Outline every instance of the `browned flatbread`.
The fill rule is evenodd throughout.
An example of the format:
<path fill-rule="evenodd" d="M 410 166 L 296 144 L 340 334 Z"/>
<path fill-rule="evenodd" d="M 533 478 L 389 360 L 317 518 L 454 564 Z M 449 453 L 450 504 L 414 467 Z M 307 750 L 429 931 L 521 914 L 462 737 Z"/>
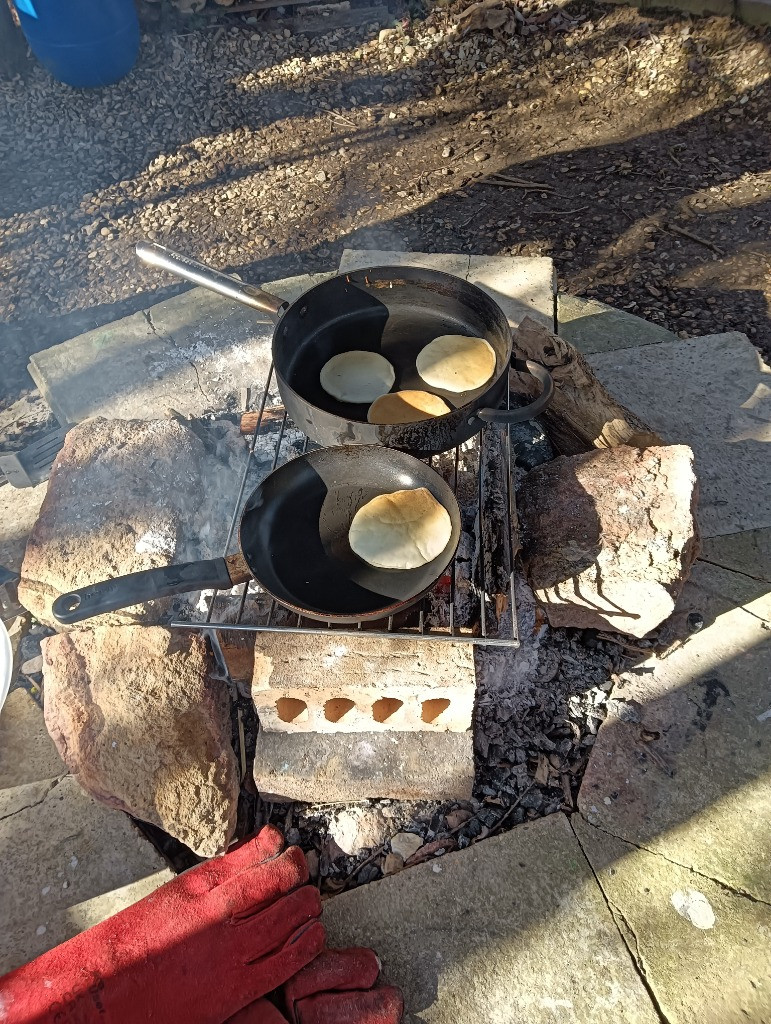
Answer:
<path fill-rule="evenodd" d="M 383 395 L 374 401 L 368 411 L 367 418 L 370 423 L 387 424 L 409 423 L 442 416 L 451 411 L 446 402 L 438 396 L 421 390 L 406 390 Z"/>

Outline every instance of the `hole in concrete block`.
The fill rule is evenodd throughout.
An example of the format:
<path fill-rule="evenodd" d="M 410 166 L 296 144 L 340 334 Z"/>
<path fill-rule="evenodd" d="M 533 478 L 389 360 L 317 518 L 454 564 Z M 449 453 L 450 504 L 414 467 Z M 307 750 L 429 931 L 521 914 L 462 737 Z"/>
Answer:
<path fill-rule="evenodd" d="M 380 723 L 384 723 L 396 713 L 403 705 L 403 701 L 395 698 L 389 698 L 385 697 L 378 700 L 373 704 L 372 711 L 373 719 Z"/>
<path fill-rule="evenodd" d="M 430 724 L 434 723 L 439 717 L 450 705 L 450 700 L 445 698 L 436 698 L 423 701 L 421 718 L 423 722 Z"/>
<path fill-rule="evenodd" d="M 280 720 L 288 723 L 295 722 L 306 722 L 309 716 L 307 705 L 304 701 L 296 698 L 286 697 L 281 697 L 276 702 L 276 710 Z"/>
<path fill-rule="evenodd" d="M 355 706 L 354 701 L 346 698 L 334 698 L 327 701 L 324 706 L 324 715 L 327 720 L 334 723 L 341 721 Z"/>

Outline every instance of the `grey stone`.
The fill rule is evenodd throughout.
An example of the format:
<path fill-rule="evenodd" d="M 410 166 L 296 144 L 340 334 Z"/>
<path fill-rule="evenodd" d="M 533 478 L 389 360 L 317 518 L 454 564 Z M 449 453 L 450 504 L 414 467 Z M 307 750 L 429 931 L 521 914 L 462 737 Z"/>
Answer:
<path fill-rule="evenodd" d="M 377 806 L 365 807 L 342 808 L 329 822 L 329 833 L 340 849 L 349 855 L 356 855 L 362 849 L 373 849 L 383 843 L 392 827 L 391 823 Z"/>
<path fill-rule="evenodd" d="M 653 1024 L 659 1019 L 635 970 L 588 865 L 565 817 L 559 813 L 538 821 L 336 897 L 325 902 L 323 918 L 331 946 L 372 945 L 383 962 L 383 979 L 403 988 L 408 1024 L 457 1024 L 461 1021 L 551 1024 L 555 1021 Z"/>
<path fill-rule="evenodd" d="M 700 488 L 699 520 L 703 536 L 710 537 L 771 526 L 771 474 L 768 470 L 768 442 L 771 437 L 771 371 L 745 336 L 736 332 L 594 355 L 588 359 L 601 381 L 621 402 L 645 420 L 668 443 L 686 443 L 693 449 Z"/>
<path fill-rule="evenodd" d="M 493 297 L 515 327 L 528 314 L 553 329 L 556 286 L 556 275 L 552 259 L 543 257 L 521 257 L 399 252 L 393 251 L 344 249 L 339 268 L 340 273 L 380 265 L 417 266 L 449 273 L 479 286 Z"/>
<path fill-rule="evenodd" d="M 46 725 L 73 776 L 96 799 L 159 826 L 203 857 L 224 853 L 234 835 L 240 782 L 237 760 L 231 746 L 230 705 L 226 686 L 213 673 L 214 666 L 204 635 L 157 627 L 105 626 L 54 636 L 43 642 Z"/>
<path fill-rule="evenodd" d="M 18 687 L 10 692 L 0 712 L 0 789 L 22 786 L 34 782 L 50 779 L 67 771 L 46 729 L 42 711 L 35 702 L 23 688 Z"/>
<path fill-rule="evenodd" d="M 257 740 L 253 775 L 259 792 L 265 797 L 273 796 L 280 800 L 319 803 L 346 803 L 373 798 L 418 799 L 422 798 L 468 800 L 471 796 L 474 778 L 473 742 L 472 733 L 375 732 L 363 733 L 273 733 L 262 730 Z"/>
<path fill-rule="evenodd" d="M 70 935 L 60 932 L 62 916 L 73 906 L 159 872 L 165 867 L 163 860 L 124 814 L 105 808 L 88 796 L 70 776 L 0 791 L 0 848 L 3 854 L 3 869 L 0 873 L 0 905 L 3 909 L 3 928 L 0 937 L 0 974 L 38 956 Z"/>
<path fill-rule="evenodd" d="M 771 734 L 771 631 L 771 597 L 766 583 L 698 561 L 681 598 L 679 610 L 699 609 L 707 626 L 661 660 L 653 657 L 625 673 L 613 691 L 607 717 L 598 734 L 579 795 L 579 808 L 591 824 L 771 904 Z M 616 712 L 617 697 L 640 704 L 641 723 L 625 722 Z"/>
<path fill-rule="evenodd" d="M 767 1024 L 771 1007 L 771 907 L 725 888 L 717 882 L 600 831 L 577 817 L 572 819 L 576 834 L 605 894 L 614 917 L 661 1010 L 662 1019 L 674 1024 L 745 1021 L 749 1024 Z"/>
<path fill-rule="evenodd" d="M 558 334 L 571 343 L 585 355 L 639 346 L 644 346 L 677 341 L 676 335 L 666 329 L 627 312 L 619 310 L 593 299 L 562 293 L 558 293 L 557 301 Z"/>
<path fill-rule="evenodd" d="M 236 406 L 242 387 L 262 386 L 266 383 L 271 360 L 272 322 L 268 316 L 197 287 L 142 311 L 32 355 L 28 369 L 60 423 L 75 424 L 94 415 L 124 419 L 162 417 L 168 406 L 187 416 L 201 416 L 204 412 Z M 290 301 L 329 275 L 318 274 L 294 277 L 267 283 L 264 287 Z"/>

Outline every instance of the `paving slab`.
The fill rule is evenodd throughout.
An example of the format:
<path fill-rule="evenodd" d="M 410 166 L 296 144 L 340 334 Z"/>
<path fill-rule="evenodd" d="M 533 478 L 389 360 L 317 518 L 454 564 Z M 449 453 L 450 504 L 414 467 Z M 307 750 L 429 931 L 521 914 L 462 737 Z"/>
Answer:
<path fill-rule="evenodd" d="M 87 796 L 71 776 L 31 783 L 0 792 L 0 902 L 3 912 L 3 928 L 0 937 L 0 975 L 31 959 L 69 937 L 72 932 L 66 925 L 68 909 L 164 870 L 166 866 L 161 857 L 124 814 L 106 808 Z"/>
<path fill-rule="evenodd" d="M 345 803 L 380 797 L 408 800 L 424 798 L 466 800 L 471 799 L 474 777 L 473 732 L 408 732 L 310 733 L 277 733 L 261 730 L 256 743 L 254 777 L 257 788 L 264 798 L 321 803 Z"/>
<path fill-rule="evenodd" d="M 33 355 L 28 369 L 60 423 L 73 425 L 91 416 L 126 419 L 137 418 L 161 418 L 169 407 L 186 416 L 199 416 L 208 411 L 237 407 L 242 386 L 264 386 L 268 376 L 273 325 L 268 316 L 200 288 L 193 288 L 170 299 Z M 329 275 L 308 274 L 266 283 L 265 288 L 291 301 Z"/>
<path fill-rule="evenodd" d="M 513 326 L 517 326 L 524 316 L 531 316 L 553 330 L 556 289 L 556 274 L 552 259 L 545 257 L 521 257 L 401 252 L 381 250 L 364 250 L 344 249 L 339 268 L 339 273 L 380 265 L 418 266 L 453 274 L 481 287 L 497 301 Z"/>
<path fill-rule="evenodd" d="M 9 693 L 0 713 L 0 789 L 16 787 L 66 774 L 66 769 L 46 729 L 42 710 L 23 688 L 18 687 Z"/>
<path fill-rule="evenodd" d="M 700 487 L 699 520 L 703 536 L 711 537 L 771 527 L 771 446 L 771 371 L 744 334 L 735 332 L 633 348 L 591 355 L 588 359 L 601 381 L 622 402 L 658 432 L 669 443 L 687 443 L 693 448 Z"/>
<path fill-rule="evenodd" d="M 703 538 L 700 558 L 704 560 L 745 575 L 771 583 L 771 528 L 755 530 L 712 538 Z"/>
<path fill-rule="evenodd" d="M 589 822 L 622 839 L 640 846 L 771 904 L 771 629 L 771 597 L 768 584 L 708 563 L 697 562 L 679 605 L 681 613 L 700 609 L 707 625 L 664 659 L 651 658 L 626 672 L 611 694 L 608 716 L 598 734 L 578 798 L 579 809 Z"/>
<path fill-rule="evenodd" d="M 592 866 L 618 924 L 636 958 L 661 1011 L 662 1019 L 671 1024 L 725 1024 L 742 1021 L 748 1024 L 767 1024 L 771 1018 L 771 906 L 732 892 L 712 880 L 606 834 L 575 816 L 572 820 L 581 845 Z"/>
<path fill-rule="evenodd" d="M 371 944 L 382 958 L 384 979 L 403 988 L 406 1007 L 405 1022 L 436 1024 L 467 1022 L 491 1024 L 588 1024 L 592 1022 L 658 1024 L 659 1020 L 566 817 L 556 814 L 506 833 L 326 901 L 323 916 L 331 945 Z"/>
<path fill-rule="evenodd" d="M 0 564 L 12 571 L 20 572 L 28 538 L 37 518 L 49 484 L 45 481 L 32 488 L 16 488 L 7 483 L 0 485 Z"/>
<path fill-rule="evenodd" d="M 678 341 L 677 336 L 668 330 L 625 311 L 617 309 L 590 298 L 559 293 L 557 297 L 557 311 L 558 333 L 585 355 L 622 349 Z"/>

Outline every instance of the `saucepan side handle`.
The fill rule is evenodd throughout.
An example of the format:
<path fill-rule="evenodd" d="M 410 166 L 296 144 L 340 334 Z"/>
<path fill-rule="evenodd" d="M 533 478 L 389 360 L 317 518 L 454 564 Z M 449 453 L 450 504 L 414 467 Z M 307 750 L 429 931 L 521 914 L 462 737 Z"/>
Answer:
<path fill-rule="evenodd" d="M 176 253 L 159 244 L 142 241 L 136 244 L 135 250 L 138 257 L 144 262 L 161 268 L 183 279 L 270 315 L 273 319 L 279 319 L 288 307 L 288 302 L 260 288 L 240 281 L 235 277 L 225 274 L 182 254 Z"/>
<path fill-rule="evenodd" d="M 531 360 L 523 360 L 512 357 L 511 366 L 517 371 L 530 374 L 536 378 L 542 386 L 542 391 L 534 401 L 525 407 L 506 409 L 494 409 L 486 408 L 476 411 L 476 417 L 485 422 L 507 424 L 531 420 L 540 414 L 551 402 L 554 392 L 554 381 L 548 370 L 540 364 Z"/>
<path fill-rule="evenodd" d="M 100 614 L 117 610 L 150 600 L 206 589 L 230 589 L 233 585 L 226 560 L 219 558 L 162 567 L 137 572 L 94 584 L 62 595 L 53 602 L 52 609 L 55 619 L 62 624 L 70 625 Z"/>

